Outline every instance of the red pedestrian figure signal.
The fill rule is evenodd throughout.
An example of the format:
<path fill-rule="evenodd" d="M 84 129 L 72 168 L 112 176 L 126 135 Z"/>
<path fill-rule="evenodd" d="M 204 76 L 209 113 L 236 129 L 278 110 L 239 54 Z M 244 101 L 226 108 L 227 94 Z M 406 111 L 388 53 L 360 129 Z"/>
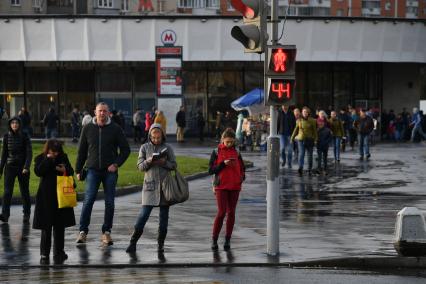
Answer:
<path fill-rule="evenodd" d="M 290 85 L 289 83 L 285 83 L 279 82 L 281 83 L 272 83 L 271 90 L 276 94 L 278 99 L 282 99 L 284 95 L 288 99 L 292 98 L 291 97 Z"/>
<path fill-rule="evenodd" d="M 274 71 L 277 72 L 285 72 L 286 70 L 286 63 L 287 57 L 286 53 L 283 52 L 283 49 L 279 48 L 280 49 L 277 49 L 273 55 L 274 67 Z"/>

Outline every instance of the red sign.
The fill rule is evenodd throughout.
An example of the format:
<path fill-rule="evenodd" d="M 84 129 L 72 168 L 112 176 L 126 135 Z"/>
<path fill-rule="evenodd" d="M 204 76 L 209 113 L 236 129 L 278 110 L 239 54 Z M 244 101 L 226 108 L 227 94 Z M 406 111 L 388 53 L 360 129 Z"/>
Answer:
<path fill-rule="evenodd" d="M 295 85 L 295 81 L 293 80 L 281 79 L 270 79 L 268 89 L 268 104 L 274 105 L 278 105 L 283 104 L 292 99 L 293 97 Z"/>
<path fill-rule="evenodd" d="M 283 52 L 283 49 L 280 48 L 276 50 L 275 51 L 272 56 L 273 56 L 274 67 L 274 71 L 280 73 L 284 73 L 286 70 L 286 63 L 287 57 L 286 53 Z"/>

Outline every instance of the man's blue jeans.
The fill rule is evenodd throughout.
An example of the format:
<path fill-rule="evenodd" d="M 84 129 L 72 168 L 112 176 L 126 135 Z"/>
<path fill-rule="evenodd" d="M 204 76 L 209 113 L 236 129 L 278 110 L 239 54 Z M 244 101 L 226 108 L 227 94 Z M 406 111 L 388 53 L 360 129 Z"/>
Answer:
<path fill-rule="evenodd" d="M 340 149 L 342 138 L 340 137 L 333 137 L 333 142 L 334 156 L 335 160 L 340 160 Z"/>
<path fill-rule="evenodd" d="M 88 169 L 85 186 L 85 196 L 80 219 L 80 231 L 88 232 L 93 205 L 96 199 L 97 194 L 101 181 L 104 189 L 105 209 L 104 218 L 104 222 L 102 226 L 102 233 L 105 233 L 106 231 L 110 232 L 113 224 L 115 195 L 118 172 L 108 172 L 106 169 L 102 170 Z"/>
<path fill-rule="evenodd" d="M 143 231 L 144 227 L 150 216 L 151 212 L 154 207 L 155 206 L 143 205 L 141 209 L 134 228 L 138 231 Z M 163 234 L 167 233 L 169 214 L 169 206 L 160 206 L 159 219 L 159 232 Z"/>
<path fill-rule="evenodd" d="M 370 154 L 369 149 L 369 134 L 363 135 L 365 134 L 358 134 L 358 135 L 359 153 L 361 157 L 366 156 Z"/>
<path fill-rule="evenodd" d="M 281 134 L 280 137 L 280 143 L 281 157 L 284 164 L 287 162 L 289 167 L 291 167 L 292 162 L 293 146 L 291 142 L 290 144 L 290 136 L 288 135 Z M 288 157 L 286 161 L 286 148 L 287 150 Z"/>
<path fill-rule="evenodd" d="M 312 170 L 313 164 L 313 147 L 305 147 L 304 141 L 302 140 L 297 140 L 298 147 L 299 153 L 299 168 L 303 170 L 304 164 L 305 151 L 307 152 L 308 160 L 308 170 Z"/>

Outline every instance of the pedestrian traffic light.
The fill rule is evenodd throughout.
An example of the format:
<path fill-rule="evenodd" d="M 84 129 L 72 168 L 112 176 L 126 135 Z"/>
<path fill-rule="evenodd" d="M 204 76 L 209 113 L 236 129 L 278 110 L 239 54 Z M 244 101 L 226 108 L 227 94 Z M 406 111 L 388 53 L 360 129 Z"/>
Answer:
<path fill-rule="evenodd" d="M 265 101 L 265 105 L 282 105 L 293 99 L 295 91 L 295 69 L 296 49 L 296 45 L 277 45 L 275 46 L 268 46 L 266 55 L 267 65 L 265 72 L 265 79 L 267 98 Z"/>
<path fill-rule="evenodd" d="M 263 53 L 266 35 L 266 14 L 264 10 L 264 0 L 231 0 L 231 5 L 238 11 L 242 14 L 243 18 L 243 26 L 235 26 L 231 29 L 231 33 L 232 37 L 242 43 L 245 48 L 245 53 Z"/>

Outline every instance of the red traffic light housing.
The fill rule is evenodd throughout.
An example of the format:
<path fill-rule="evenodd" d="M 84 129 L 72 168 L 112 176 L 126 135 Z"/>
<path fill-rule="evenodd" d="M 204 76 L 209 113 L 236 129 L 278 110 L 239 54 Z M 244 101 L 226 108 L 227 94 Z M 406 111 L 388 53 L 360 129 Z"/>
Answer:
<path fill-rule="evenodd" d="M 296 84 L 295 77 L 295 69 L 296 49 L 296 45 L 276 45 L 276 46 L 267 46 L 267 63 L 265 73 L 266 98 L 265 103 L 267 105 L 281 105 L 294 100 L 295 88 Z"/>
<path fill-rule="evenodd" d="M 263 53 L 266 35 L 266 13 L 264 13 L 264 0 L 231 0 L 231 4 L 235 9 L 241 13 L 243 17 L 243 21 L 244 25 L 240 26 L 234 26 L 231 31 L 231 36 L 243 44 L 246 53 Z"/>

